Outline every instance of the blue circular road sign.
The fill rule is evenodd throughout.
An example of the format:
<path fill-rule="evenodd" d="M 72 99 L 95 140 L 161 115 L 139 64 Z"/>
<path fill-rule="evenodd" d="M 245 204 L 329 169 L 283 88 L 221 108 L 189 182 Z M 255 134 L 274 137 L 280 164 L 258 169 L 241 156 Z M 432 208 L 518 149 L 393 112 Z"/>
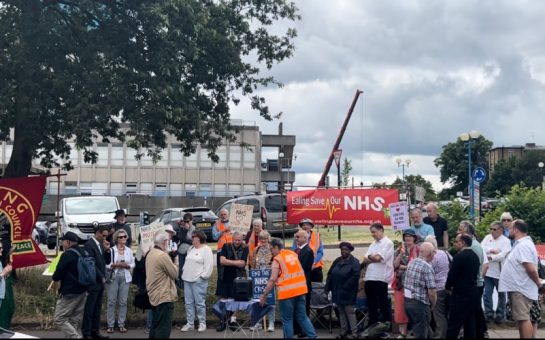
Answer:
<path fill-rule="evenodd" d="M 486 179 L 486 173 L 485 169 L 481 167 L 477 167 L 474 171 L 473 174 L 473 178 L 476 182 L 481 183 Z"/>

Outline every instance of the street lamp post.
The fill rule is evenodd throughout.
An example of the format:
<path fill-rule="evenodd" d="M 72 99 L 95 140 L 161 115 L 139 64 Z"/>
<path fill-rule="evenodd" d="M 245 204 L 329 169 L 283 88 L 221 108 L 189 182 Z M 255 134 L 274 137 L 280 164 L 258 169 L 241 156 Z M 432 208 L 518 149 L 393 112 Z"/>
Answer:
<path fill-rule="evenodd" d="M 397 165 L 402 168 L 402 184 L 403 192 L 405 196 L 405 200 L 407 201 L 410 199 L 407 194 L 407 187 L 405 181 L 405 167 L 409 167 L 411 160 L 409 159 L 405 159 L 404 162 L 401 158 L 397 158 L 396 161 Z"/>
<path fill-rule="evenodd" d="M 543 175 L 543 169 L 545 165 L 545 163 L 544 162 L 540 162 L 539 161 L 538 166 L 541 172 L 542 178 L 542 190 L 545 190 L 545 175 Z"/>
<path fill-rule="evenodd" d="M 474 223 L 475 214 L 474 189 L 474 185 L 472 175 L 472 170 L 471 149 L 471 145 L 475 143 L 480 136 L 479 131 L 473 130 L 468 133 L 462 133 L 459 138 L 464 142 L 464 146 L 467 146 L 468 150 L 468 173 L 469 187 L 470 209 L 470 222 Z"/>
<path fill-rule="evenodd" d="M 284 191 L 283 174 L 283 170 L 282 168 L 283 164 L 284 154 L 281 150 L 278 155 L 279 170 L 280 180 L 280 188 L 279 188 L 281 204 L 282 236 L 283 243 L 285 244 L 285 233 L 284 206 Z"/>

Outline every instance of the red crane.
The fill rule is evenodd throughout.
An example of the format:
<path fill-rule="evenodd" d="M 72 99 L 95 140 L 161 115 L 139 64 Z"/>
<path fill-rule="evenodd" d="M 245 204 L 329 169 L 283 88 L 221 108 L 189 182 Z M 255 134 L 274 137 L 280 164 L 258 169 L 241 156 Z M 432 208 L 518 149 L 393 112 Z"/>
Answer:
<path fill-rule="evenodd" d="M 364 92 L 360 90 L 356 90 L 356 92 L 351 105 L 348 111 L 347 115 L 331 152 L 330 153 L 329 157 L 323 172 L 320 179 L 318 183 L 318 187 L 325 187 L 325 179 L 328 174 L 334 158 L 334 151 L 338 149 L 349 121 L 353 112 L 355 106 L 360 95 Z"/>

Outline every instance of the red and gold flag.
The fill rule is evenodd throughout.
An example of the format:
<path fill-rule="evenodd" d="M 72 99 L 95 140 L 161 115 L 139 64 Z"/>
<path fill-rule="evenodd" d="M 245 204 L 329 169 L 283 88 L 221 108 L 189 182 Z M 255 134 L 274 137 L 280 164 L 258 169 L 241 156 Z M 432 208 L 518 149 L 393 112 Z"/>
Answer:
<path fill-rule="evenodd" d="M 11 260 L 13 268 L 20 268 L 47 263 L 46 258 L 31 236 L 34 227 L 40 212 L 47 177 L 41 176 L 35 177 L 27 177 L 3 179 L 0 180 L 0 223 L 5 231 L 9 231 L 9 235 L 12 249 Z"/>

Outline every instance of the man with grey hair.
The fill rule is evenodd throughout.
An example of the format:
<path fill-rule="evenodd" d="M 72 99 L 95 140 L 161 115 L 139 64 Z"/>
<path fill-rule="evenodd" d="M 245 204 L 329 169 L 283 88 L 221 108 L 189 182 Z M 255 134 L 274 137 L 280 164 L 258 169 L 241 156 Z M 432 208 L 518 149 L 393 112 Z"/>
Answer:
<path fill-rule="evenodd" d="M 435 203 L 431 202 L 426 205 L 426 209 L 427 215 L 423 220 L 424 223 L 432 226 L 435 234 L 438 248 L 445 249 L 449 248 L 448 226 L 448 222 L 442 217 L 438 213 L 438 207 Z"/>
<path fill-rule="evenodd" d="M 305 309 L 308 316 L 309 315 L 310 309 L 310 301 L 312 289 L 312 284 L 311 280 L 312 276 L 312 269 L 314 261 L 314 253 L 308 245 L 308 234 L 305 230 L 301 229 L 294 234 L 294 243 L 296 246 L 295 252 L 298 256 L 299 261 L 302 267 L 306 278 L 306 282 L 308 291 L 306 297 Z M 304 336 L 302 329 L 298 322 L 294 322 L 294 333 L 300 337 Z"/>
<path fill-rule="evenodd" d="M 424 240 L 428 235 L 432 235 L 437 237 L 432 226 L 427 224 L 423 222 L 422 215 L 420 208 L 415 208 L 410 211 L 410 219 L 412 223 L 411 229 L 413 229 L 419 237 L 420 240 Z"/>
<path fill-rule="evenodd" d="M 220 298 L 234 298 L 234 280 L 238 277 L 246 277 L 246 272 L 245 268 L 248 260 L 249 249 L 243 241 L 243 236 L 239 231 L 232 233 L 232 242 L 226 243 L 223 247 L 221 253 L 219 254 L 221 267 L 218 267 L 218 277 L 216 295 Z M 225 330 L 227 320 L 223 319 L 215 330 L 219 332 Z M 231 318 L 230 322 L 235 323 L 237 318 L 233 315 L 227 315 Z"/>
<path fill-rule="evenodd" d="M 410 261 L 405 274 L 404 283 L 405 310 L 412 326 L 414 337 L 424 339 L 433 337 L 433 333 L 430 326 L 431 318 L 431 312 L 437 300 L 434 272 L 430 263 L 433 260 L 435 252 L 435 246 L 428 242 L 423 242 L 420 247 L 419 257 Z"/>
<path fill-rule="evenodd" d="M 168 254 L 168 249 L 169 235 L 164 231 L 159 231 L 154 238 L 154 246 L 149 252 L 145 259 L 146 275 L 146 287 L 152 307 L 153 318 L 149 338 L 169 338 L 171 333 L 172 319 L 174 308 L 174 303 L 177 298 L 177 292 L 175 282 L 179 272 L 178 261 L 178 257 L 171 258 Z"/>

